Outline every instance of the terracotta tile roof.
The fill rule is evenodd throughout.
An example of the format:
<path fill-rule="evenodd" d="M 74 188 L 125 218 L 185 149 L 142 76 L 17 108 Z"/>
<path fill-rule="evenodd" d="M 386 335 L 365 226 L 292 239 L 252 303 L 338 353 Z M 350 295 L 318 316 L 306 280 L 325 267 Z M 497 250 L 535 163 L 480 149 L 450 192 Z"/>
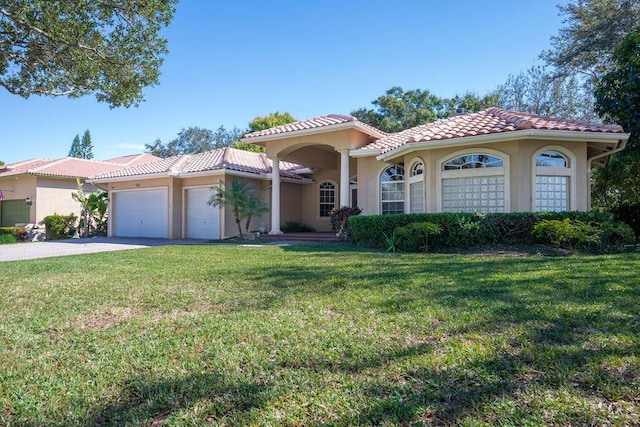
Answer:
<path fill-rule="evenodd" d="M 185 174 L 210 171 L 226 170 L 250 173 L 258 175 L 272 173 L 272 161 L 268 159 L 264 153 L 257 153 L 225 147 L 218 149 L 193 155 L 182 155 L 169 158 L 135 167 L 112 171 L 101 175 L 94 176 L 93 179 L 100 180 L 125 177 L 132 177 L 153 174 Z M 304 179 L 298 172 L 303 166 L 287 162 L 280 162 L 280 176 L 296 179 Z"/>
<path fill-rule="evenodd" d="M 66 178 L 80 178 L 85 179 L 96 174 L 108 172 L 117 169 L 122 168 L 123 165 L 76 158 L 65 157 L 56 160 L 34 159 L 6 165 L 6 171 L 0 170 L 0 177 L 25 174 L 32 175 L 61 177 Z"/>
<path fill-rule="evenodd" d="M 271 128 L 246 134 L 244 136 L 245 139 L 267 136 L 283 134 L 291 132 L 328 127 L 348 123 L 352 123 L 370 131 L 373 135 L 386 135 L 385 133 L 361 121 L 354 117 L 349 115 L 331 114 L 278 126 Z"/>
<path fill-rule="evenodd" d="M 139 153 L 141 154 L 136 154 L 124 156 L 121 156 L 105 160 L 104 162 L 120 164 L 124 166 L 135 166 L 156 161 L 161 160 L 161 158 L 148 153 Z"/>
<path fill-rule="evenodd" d="M 362 148 L 363 149 L 379 149 L 382 154 L 404 145 L 416 142 L 424 142 L 445 140 L 491 134 L 495 134 L 528 129 L 577 132 L 623 133 L 622 127 L 617 125 L 611 125 L 548 117 L 505 110 L 493 107 L 476 113 L 460 115 L 428 124 L 419 126 L 400 132 L 388 135 Z"/>

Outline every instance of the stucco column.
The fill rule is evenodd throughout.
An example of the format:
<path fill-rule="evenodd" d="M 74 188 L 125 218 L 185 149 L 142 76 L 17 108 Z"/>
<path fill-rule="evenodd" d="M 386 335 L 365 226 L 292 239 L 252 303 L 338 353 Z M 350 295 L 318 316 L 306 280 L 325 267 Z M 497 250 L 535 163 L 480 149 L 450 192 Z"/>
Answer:
<path fill-rule="evenodd" d="M 271 229 L 268 234 L 282 234 L 282 231 L 280 229 L 280 177 L 279 160 L 275 157 L 272 161 L 272 186 L 271 209 Z"/>
<path fill-rule="evenodd" d="M 349 206 L 349 184 L 350 180 L 349 171 L 349 150 L 341 150 L 340 153 L 340 203 L 339 208 L 346 206 Z"/>

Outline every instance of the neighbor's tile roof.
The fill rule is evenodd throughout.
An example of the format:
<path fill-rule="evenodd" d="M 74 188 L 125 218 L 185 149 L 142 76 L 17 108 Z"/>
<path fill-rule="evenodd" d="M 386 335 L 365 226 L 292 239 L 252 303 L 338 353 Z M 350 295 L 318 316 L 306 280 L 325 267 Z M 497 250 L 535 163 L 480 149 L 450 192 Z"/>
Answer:
<path fill-rule="evenodd" d="M 218 149 L 193 155 L 180 155 L 139 166 L 113 171 L 92 177 L 100 180 L 112 178 L 131 177 L 153 174 L 193 173 L 219 170 L 223 169 L 256 174 L 272 173 L 272 161 L 263 153 L 257 153 L 225 147 Z M 297 179 L 305 178 L 296 172 L 303 167 L 293 163 L 280 161 L 280 176 Z"/>
<path fill-rule="evenodd" d="M 121 165 L 129 167 L 131 166 L 135 166 L 160 160 L 161 158 L 148 153 L 143 153 L 139 154 L 136 154 L 124 156 L 121 156 L 105 160 L 104 162 L 121 164 Z"/>
<path fill-rule="evenodd" d="M 365 149 L 379 149 L 381 154 L 410 143 L 436 141 L 475 136 L 501 133 L 528 129 L 562 131 L 613 133 L 623 133 L 623 127 L 616 125 L 611 125 L 548 117 L 505 110 L 493 107 L 476 113 L 453 116 L 449 118 L 428 124 L 419 126 L 386 136 L 362 148 Z"/>
<path fill-rule="evenodd" d="M 355 117 L 348 115 L 331 114 L 322 116 L 278 126 L 271 128 L 246 134 L 243 137 L 247 139 L 258 137 L 268 136 L 312 129 L 328 127 L 341 124 L 350 123 L 356 124 L 363 128 L 368 129 L 374 134 L 379 135 L 385 135 L 385 133 L 365 123 L 360 121 Z"/>
<path fill-rule="evenodd" d="M 50 176 L 66 178 L 80 178 L 85 179 L 97 174 L 105 173 L 113 170 L 122 168 L 124 166 L 117 164 L 90 160 L 68 157 L 54 160 L 38 159 L 33 159 L 16 163 L 8 164 L 4 170 L 0 169 L 0 177 L 25 174 L 43 176 Z"/>

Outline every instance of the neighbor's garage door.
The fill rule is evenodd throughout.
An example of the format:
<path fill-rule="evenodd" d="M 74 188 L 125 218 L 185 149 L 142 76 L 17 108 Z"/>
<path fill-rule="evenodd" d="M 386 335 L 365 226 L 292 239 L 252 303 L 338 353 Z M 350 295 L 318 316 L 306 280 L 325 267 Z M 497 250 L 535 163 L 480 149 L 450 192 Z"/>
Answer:
<path fill-rule="evenodd" d="M 186 229 L 186 237 L 192 239 L 220 239 L 220 208 L 209 206 L 207 203 L 212 194 L 210 188 L 196 188 L 186 190 L 186 218 L 187 222 Z"/>
<path fill-rule="evenodd" d="M 115 219 L 113 235 L 120 237 L 143 237 L 164 238 L 168 238 L 168 198 L 166 189 L 156 189 L 152 190 L 143 190 L 137 191 L 117 192 L 113 194 L 114 202 L 112 203 L 114 207 Z"/>
<path fill-rule="evenodd" d="M 12 227 L 19 223 L 29 223 L 30 206 L 26 203 L 24 199 L 20 200 L 4 200 L 0 202 L 0 226 L 6 227 L 4 226 Z"/>

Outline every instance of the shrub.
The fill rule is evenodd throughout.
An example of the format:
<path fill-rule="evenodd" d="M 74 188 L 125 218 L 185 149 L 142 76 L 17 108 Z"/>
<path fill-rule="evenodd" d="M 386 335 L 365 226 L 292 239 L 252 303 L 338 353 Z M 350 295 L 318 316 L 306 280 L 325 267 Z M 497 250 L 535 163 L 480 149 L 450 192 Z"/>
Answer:
<path fill-rule="evenodd" d="M 429 241 L 428 239 L 430 235 L 434 236 L 442 233 L 442 228 L 440 225 L 429 222 L 415 222 L 401 227 L 397 227 L 393 232 L 398 249 L 405 252 L 417 252 L 423 250 L 426 252 L 428 251 Z"/>
<path fill-rule="evenodd" d="M 624 222 L 629 225 L 634 232 L 637 238 L 640 238 L 640 204 L 629 204 L 617 206 L 611 210 L 616 220 Z"/>
<path fill-rule="evenodd" d="M 355 243 L 378 247 L 387 247 L 385 236 L 389 237 L 399 227 L 418 222 L 429 222 L 440 226 L 442 230 L 441 234 L 430 236 L 429 247 L 436 248 L 458 247 L 463 248 L 494 243 L 515 244 L 531 244 L 537 241 L 532 233 L 536 224 L 546 220 L 563 221 L 567 219 L 585 224 L 579 228 L 584 231 L 593 226 L 599 234 L 599 238 L 593 238 L 582 244 L 583 247 L 605 251 L 615 249 L 611 246 L 618 246 L 628 243 L 628 229 L 614 223 L 613 214 L 606 212 L 588 212 L 572 211 L 570 212 L 548 212 L 534 213 L 528 212 L 483 214 L 475 213 L 438 213 L 352 216 L 348 221 Z M 416 247 L 414 243 L 406 232 L 401 229 L 398 233 L 405 242 L 398 246 Z"/>
<path fill-rule="evenodd" d="M 597 234 L 597 230 L 591 226 L 581 221 L 576 220 L 572 221 L 567 217 L 563 220 L 543 220 L 536 224 L 533 229 L 532 234 L 543 243 L 549 243 L 555 246 L 566 247 L 572 250 L 578 245 L 583 245 L 593 240 Z"/>
<path fill-rule="evenodd" d="M 302 223 L 294 221 L 288 221 L 281 227 L 281 231 L 288 233 L 301 232 L 312 232 L 316 231 L 313 228 L 306 225 Z"/>
<path fill-rule="evenodd" d="M 349 217 L 361 214 L 361 209 L 357 207 L 349 207 L 345 206 L 341 208 L 335 208 L 331 210 L 330 214 L 332 226 L 332 229 L 337 231 L 337 235 L 341 238 L 342 241 L 347 241 L 352 239 L 352 235 L 350 230 L 348 221 Z"/>
<path fill-rule="evenodd" d="M 25 241 L 28 237 L 28 232 L 26 228 L 22 227 L 0 227 L 0 236 L 6 235 L 10 235 L 14 237 L 18 241 Z"/>
<path fill-rule="evenodd" d="M 74 214 L 66 215 L 53 214 L 45 217 L 43 221 L 46 227 L 47 236 L 48 238 L 57 239 L 69 238 L 73 234 L 75 225 L 77 218 Z"/>
<path fill-rule="evenodd" d="M 17 238 L 12 234 L 0 234 L 0 244 L 6 244 L 15 243 L 17 242 Z"/>

